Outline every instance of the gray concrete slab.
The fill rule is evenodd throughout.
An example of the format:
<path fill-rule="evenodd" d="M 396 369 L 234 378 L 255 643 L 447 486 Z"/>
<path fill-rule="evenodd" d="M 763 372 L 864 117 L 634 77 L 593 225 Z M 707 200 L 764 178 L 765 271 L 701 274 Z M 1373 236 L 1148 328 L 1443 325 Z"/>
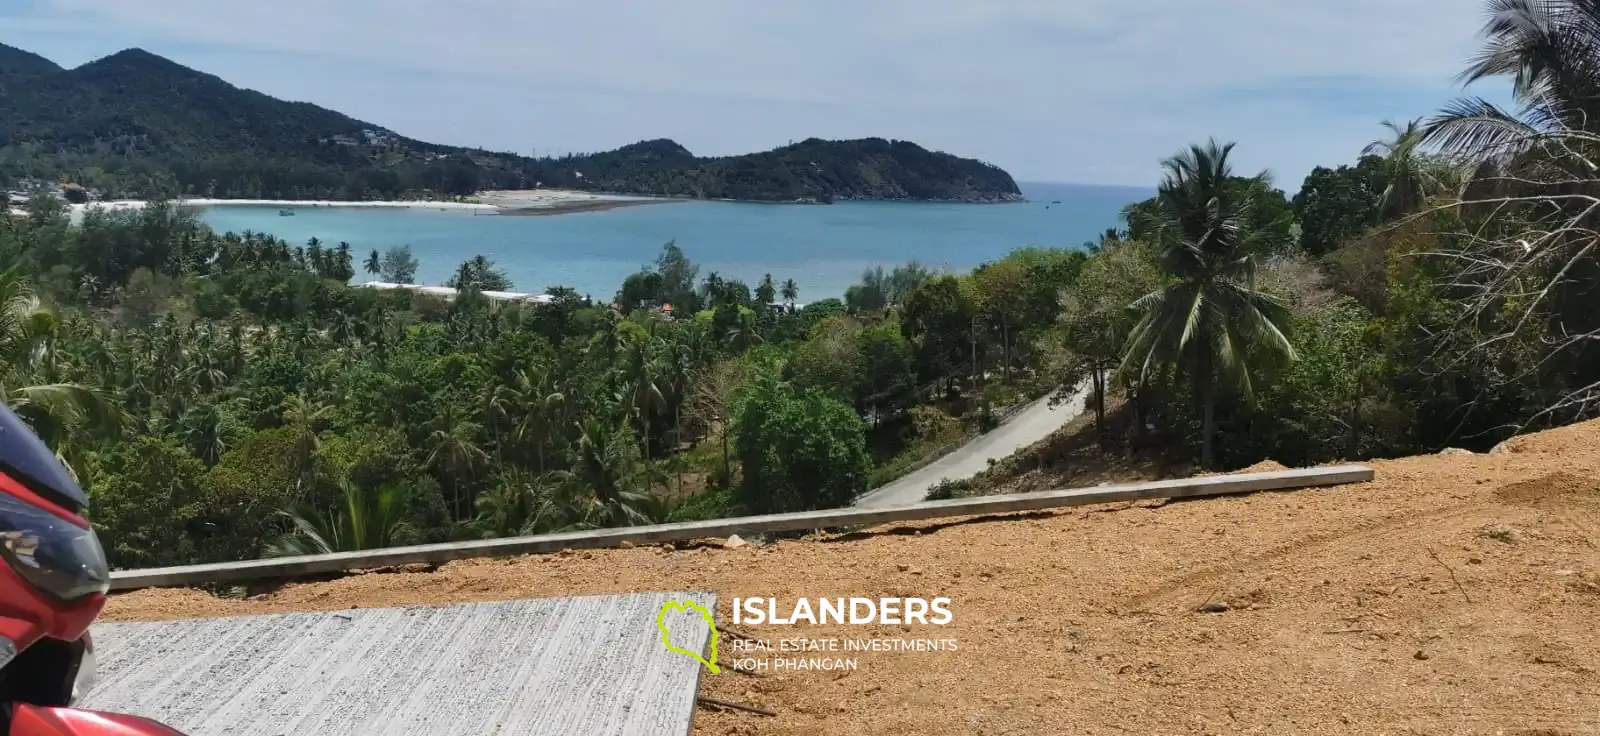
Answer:
<path fill-rule="evenodd" d="M 701 667 L 694 659 L 667 651 L 660 640 L 656 619 L 664 601 L 685 599 L 715 611 L 713 593 L 654 593 L 488 603 L 97 625 L 94 629 L 100 677 L 80 706 L 153 717 L 193 736 L 347 736 L 358 734 L 617 736 L 682 736 L 690 731 Z M 708 631 L 703 627 L 671 627 L 673 645 L 704 652 Z"/>

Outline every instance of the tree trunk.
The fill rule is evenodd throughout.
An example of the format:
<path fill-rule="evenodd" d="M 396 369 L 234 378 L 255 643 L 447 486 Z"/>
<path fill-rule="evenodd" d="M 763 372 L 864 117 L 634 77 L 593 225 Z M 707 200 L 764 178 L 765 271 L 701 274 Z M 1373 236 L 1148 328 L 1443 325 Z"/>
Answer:
<path fill-rule="evenodd" d="M 1345 460 L 1353 460 L 1357 458 L 1359 451 L 1359 431 L 1358 427 L 1359 415 L 1359 407 L 1358 400 L 1352 399 L 1348 414 L 1348 443 Z"/>
<path fill-rule="evenodd" d="M 462 500 L 459 477 L 456 473 L 452 472 L 452 487 L 454 519 L 459 520 L 462 518 Z"/>
<path fill-rule="evenodd" d="M 1003 371 L 1003 380 L 1008 385 L 1012 382 L 1011 348 L 1009 327 L 1003 316 L 1001 319 L 1002 341 Z"/>
<path fill-rule="evenodd" d="M 1107 437 L 1105 422 L 1105 379 L 1104 372 L 1097 363 L 1092 371 L 1093 399 L 1095 404 L 1096 426 L 1100 441 L 1103 447 Z"/>
<path fill-rule="evenodd" d="M 975 392 L 981 384 L 981 372 L 978 357 L 978 347 L 976 331 L 976 319 L 974 319 L 970 326 L 971 351 L 972 355 L 972 384 Z"/>
<path fill-rule="evenodd" d="M 1204 471 L 1214 469 L 1215 399 L 1215 389 L 1211 380 L 1212 369 L 1210 352 L 1202 350 L 1197 359 L 1198 366 L 1194 376 L 1196 396 L 1200 404 L 1202 416 L 1202 435 L 1201 466 Z"/>
<path fill-rule="evenodd" d="M 683 401 L 682 391 L 678 391 L 679 397 L 674 409 L 674 417 L 673 434 L 675 441 L 677 454 L 675 456 L 677 463 L 677 494 L 682 497 L 684 480 L 682 448 L 683 440 L 682 441 L 681 410 Z"/>
<path fill-rule="evenodd" d="M 1142 447 L 1145 440 L 1148 415 L 1146 396 L 1148 385 L 1148 378 L 1142 375 L 1134 394 L 1135 443 L 1136 447 Z"/>
<path fill-rule="evenodd" d="M 645 489 L 647 496 L 653 488 L 653 478 L 650 451 L 650 433 L 649 414 L 647 409 L 641 413 L 641 433 L 642 451 L 645 468 Z"/>

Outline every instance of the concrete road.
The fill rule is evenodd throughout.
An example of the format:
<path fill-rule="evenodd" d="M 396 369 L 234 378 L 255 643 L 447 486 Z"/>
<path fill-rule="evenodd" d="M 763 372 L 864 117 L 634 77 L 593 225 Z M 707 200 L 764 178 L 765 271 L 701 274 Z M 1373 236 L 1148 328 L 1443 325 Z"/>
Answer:
<path fill-rule="evenodd" d="M 1086 381 L 1077 387 L 1067 401 L 1055 407 L 1050 406 L 1048 397 L 1037 401 L 995 429 L 978 437 L 936 461 L 893 482 L 863 494 L 853 505 L 857 507 L 888 507 L 912 504 L 925 500 L 932 487 L 944 479 L 955 480 L 969 478 L 988 468 L 990 459 L 1000 460 L 1043 439 L 1083 412 L 1092 391 L 1091 383 Z"/>
<path fill-rule="evenodd" d="M 702 667 L 695 659 L 666 650 L 657 625 L 664 602 L 688 600 L 715 611 L 715 594 L 688 592 L 519 600 L 434 607 L 347 610 L 153 622 L 116 622 L 94 627 L 100 678 L 79 705 L 155 718 L 191 736 L 343 736 L 372 734 L 596 736 L 688 736 Z M 666 621 L 674 646 L 705 652 L 709 629 L 691 613 L 675 610 Z"/>

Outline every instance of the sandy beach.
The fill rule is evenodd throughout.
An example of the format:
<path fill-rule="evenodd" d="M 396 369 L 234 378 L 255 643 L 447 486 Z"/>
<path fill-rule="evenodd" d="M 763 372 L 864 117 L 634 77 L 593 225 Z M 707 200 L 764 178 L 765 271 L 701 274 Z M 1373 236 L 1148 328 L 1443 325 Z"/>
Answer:
<path fill-rule="evenodd" d="M 600 211 L 630 206 L 676 202 L 681 200 L 639 196 L 604 194 L 567 190 L 546 190 L 504 190 L 484 192 L 470 199 L 475 202 L 496 208 L 500 214 L 513 215 L 544 215 Z"/>
<path fill-rule="evenodd" d="M 290 209 L 328 207 L 343 208 L 382 208 L 459 210 L 512 215 L 548 215 L 578 212 L 591 212 L 636 205 L 673 202 L 678 200 L 623 195 L 601 194 L 570 190 L 543 189 L 539 190 L 507 190 L 487 191 L 461 201 L 416 200 L 396 201 L 354 201 L 188 198 L 178 200 L 184 205 L 195 207 L 224 206 L 254 206 Z M 79 215 L 87 209 L 97 207 L 115 211 L 142 208 L 147 203 L 142 200 L 112 200 L 69 205 L 73 215 Z"/>

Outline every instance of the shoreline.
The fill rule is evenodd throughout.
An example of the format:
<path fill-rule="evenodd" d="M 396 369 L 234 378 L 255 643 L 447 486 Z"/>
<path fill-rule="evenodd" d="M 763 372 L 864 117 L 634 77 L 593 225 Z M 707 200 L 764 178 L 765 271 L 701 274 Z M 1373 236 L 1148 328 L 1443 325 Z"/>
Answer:
<path fill-rule="evenodd" d="M 816 205 L 821 203 L 726 199 L 720 198 L 702 199 L 597 193 L 573 190 L 541 189 L 537 190 L 503 190 L 485 191 L 463 200 L 381 200 L 359 201 L 196 198 L 180 198 L 173 201 L 185 207 L 255 207 L 284 209 L 353 208 L 457 211 L 478 214 L 519 216 L 546 216 L 571 213 L 598 212 L 641 205 L 700 201 L 751 204 L 786 205 Z M 67 205 L 72 215 L 78 216 L 92 207 L 118 211 L 143 208 L 148 200 L 125 199 Z M 968 202 L 972 204 L 1010 204 L 1028 201 L 1024 199 Z M 21 214 L 21 209 L 13 208 L 15 214 Z M 850 202 L 871 200 L 840 200 Z"/>
<path fill-rule="evenodd" d="M 466 202 L 444 201 L 351 201 L 305 200 L 231 199 L 207 198 L 185 198 L 173 200 L 177 205 L 202 208 L 215 206 L 277 208 L 286 209 L 347 208 L 426 209 L 459 210 L 497 210 L 493 205 Z M 67 205 L 74 214 L 95 208 L 117 211 L 142 208 L 148 204 L 148 200 L 113 200 Z"/>
<path fill-rule="evenodd" d="M 616 209 L 647 205 L 672 204 L 693 200 L 659 199 L 640 199 L 636 200 L 577 201 L 557 203 L 543 206 L 524 207 L 513 209 L 502 209 L 497 212 L 497 216 L 536 217 L 593 212 L 601 212 Z"/>
<path fill-rule="evenodd" d="M 552 215 L 573 212 L 601 211 L 618 207 L 676 201 L 670 199 L 636 196 L 601 194 L 568 190 L 502 190 L 482 192 L 464 200 L 383 200 L 358 201 L 196 198 L 180 198 L 173 200 L 182 207 L 247 207 L 276 208 L 284 210 L 330 208 L 430 210 L 469 212 L 476 214 Z M 149 201 L 129 199 L 67 205 L 75 217 L 92 208 L 120 211 L 143 208 Z"/>

